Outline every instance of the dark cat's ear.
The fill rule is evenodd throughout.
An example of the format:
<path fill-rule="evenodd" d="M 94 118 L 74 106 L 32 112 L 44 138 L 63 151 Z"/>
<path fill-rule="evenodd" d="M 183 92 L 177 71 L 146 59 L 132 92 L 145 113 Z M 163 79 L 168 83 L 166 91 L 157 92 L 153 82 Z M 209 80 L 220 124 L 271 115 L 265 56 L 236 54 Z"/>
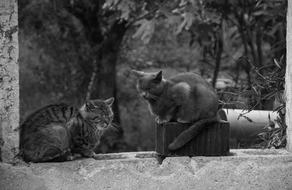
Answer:
<path fill-rule="evenodd" d="M 162 71 L 159 71 L 156 75 L 154 79 L 152 79 L 156 82 L 161 82 L 162 80 Z"/>
<path fill-rule="evenodd" d="M 114 98 L 112 97 L 108 99 L 107 99 L 104 101 L 107 105 L 112 106 L 113 102 L 114 102 Z"/>
<path fill-rule="evenodd" d="M 139 77 L 140 77 L 144 76 L 144 72 L 135 70 L 133 70 L 135 69 L 131 70 L 131 72 L 134 76 Z"/>

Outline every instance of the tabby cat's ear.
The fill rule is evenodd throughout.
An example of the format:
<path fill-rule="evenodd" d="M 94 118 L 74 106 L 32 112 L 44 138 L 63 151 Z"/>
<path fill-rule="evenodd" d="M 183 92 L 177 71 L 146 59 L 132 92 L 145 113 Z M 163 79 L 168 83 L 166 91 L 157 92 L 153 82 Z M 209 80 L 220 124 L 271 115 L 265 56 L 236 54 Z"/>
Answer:
<path fill-rule="evenodd" d="M 161 82 L 162 80 L 162 71 L 159 71 L 156 75 L 154 79 L 152 79 L 156 82 Z"/>
<path fill-rule="evenodd" d="M 112 97 L 108 99 L 107 99 L 104 101 L 107 105 L 111 106 L 113 104 L 114 100 L 114 98 Z"/>
<path fill-rule="evenodd" d="M 144 76 L 144 72 L 135 70 L 133 70 L 135 69 L 131 70 L 131 72 L 134 76 L 139 77 L 140 77 Z"/>

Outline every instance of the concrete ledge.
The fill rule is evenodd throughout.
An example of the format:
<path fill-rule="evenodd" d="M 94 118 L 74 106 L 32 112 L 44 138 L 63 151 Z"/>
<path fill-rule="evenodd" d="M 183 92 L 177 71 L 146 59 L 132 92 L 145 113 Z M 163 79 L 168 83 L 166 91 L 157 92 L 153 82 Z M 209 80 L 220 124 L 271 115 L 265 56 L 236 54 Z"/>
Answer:
<path fill-rule="evenodd" d="M 99 155 L 102 160 L 86 159 L 78 160 L 70 162 L 30 164 L 30 166 L 21 165 L 13 166 L 9 164 L 0 163 L 0 190 L 16 190 L 20 189 L 27 190 L 53 190 L 58 189 L 67 190 L 84 189 L 88 190 L 105 189 L 174 189 L 262 189 L 292 189 L 292 154 L 284 150 L 257 150 L 246 149 L 242 150 L 232 150 L 233 155 L 225 157 L 167 157 L 160 166 L 154 157 L 155 152 L 142 152 L 111 154 Z"/>

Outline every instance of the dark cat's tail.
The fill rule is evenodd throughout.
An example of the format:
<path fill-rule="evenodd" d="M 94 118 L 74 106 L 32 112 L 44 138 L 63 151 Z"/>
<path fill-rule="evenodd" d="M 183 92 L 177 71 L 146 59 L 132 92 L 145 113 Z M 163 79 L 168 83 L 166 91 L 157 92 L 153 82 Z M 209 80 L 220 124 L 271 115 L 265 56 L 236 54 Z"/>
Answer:
<path fill-rule="evenodd" d="M 216 117 L 209 118 L 200 120 L 195 123 L 192 125 L 187 129 L 180 134 L 179 135 L 170 145 L 169 143 L 168 149 L 172 151 L 179 149 L 199 134 L 204 127 L 208 124 L 209 124 L 220 121 L 220 120 L 217 115 Z"/>

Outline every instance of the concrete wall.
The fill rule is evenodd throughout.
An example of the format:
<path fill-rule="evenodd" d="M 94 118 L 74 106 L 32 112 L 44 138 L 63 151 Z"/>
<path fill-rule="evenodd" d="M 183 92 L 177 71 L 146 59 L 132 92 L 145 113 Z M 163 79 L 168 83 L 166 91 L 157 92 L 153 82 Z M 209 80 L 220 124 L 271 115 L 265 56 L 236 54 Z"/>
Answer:
<path fill-rule="evenodd" d="M 286 114 L 287 134 L 287 148 L 291 153 L 292 151 L 292 2 L 288 0 L 288 4 L 287 23 L 287 33 L 286 40 L 287 45 L 286 70 L 285 86 L 286 100 Z"/>
<path fill-rule="evenodd" d="M 19 124 L 19 81 L 18 58 L 18 31 L 17 0 L 0 0 L 0 158 L 5 162 L 10 161 L 18 151 L 18 131 L 15 131 Z"/>
<path fill-rule="evenodd" d="M 9 164 L 0 163 L 0 190 L 7 190 L 79 190 L 115 189 L 128 190 L 151 190 L 158 189 L 175 190 L 182 189 L 211 190 L 231 189 L 242 190 L 270 190 L 292 189 L 292 154 L 284 150 L 250 150 L 232 150 L 234 156 L 220 157 L 174 157 L 166 158 L 160 166 L 155 159 L 151 157 L 154 153 L 129 153 L 100 155 L 100 159 L 107 159 L 105 160 L 99 160 L 87 159 L 61 163 L 54 163 L 32 164 L 29 166 L 21 165 L 13 166 Z M 150 158 L 145 158 L 149 154 Z"/>
<path fill-rule="evenodd" d="M 97 189 L 193 189 L 292 189 L 292 154 L 284 150 L 233 150 L 234 155 L 225 157 L 176 157 L 166 158 L 160 166 L 151 153 L 129 153 L 100 155 L 100 160 L 86 159 L 63 163 L 23 164 L 12 165 L 0 162 L 0 190 L 27 190 L 84 189 L 88 190 Z M 14 130 L 18 127 L 19 117 L 18 53 L 18 47 L 17 4 L 17 0 L 0 0 L 0 119 L 0 153 L 4 162 L 11 161 L 18 149 L 18 132 Z M 291 112 L 292 104 L 292 68 L 291 64 L 292 56 L 292 6 L 289 2 L 287 41 L 287 69 L 286 80 L 288 139 L 288 149 L 292 152 L 292 116 Z"/>

